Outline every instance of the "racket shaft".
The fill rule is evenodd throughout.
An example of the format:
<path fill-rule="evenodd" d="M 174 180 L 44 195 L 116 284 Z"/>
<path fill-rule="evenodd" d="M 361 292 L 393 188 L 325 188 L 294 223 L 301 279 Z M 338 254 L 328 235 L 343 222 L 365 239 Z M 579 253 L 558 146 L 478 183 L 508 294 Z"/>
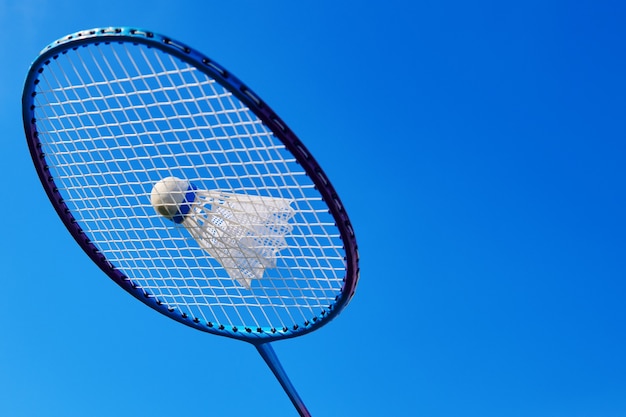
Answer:
<path fill-rule="evenodd" d="M 275 352 L 269 343 L 263 343 L 255 345 L 255 346 L 262 357 L 270 368 L 297 410 L 301 417 L 310 417 L 310 414 L 287 375 L 279 361 Z"/>

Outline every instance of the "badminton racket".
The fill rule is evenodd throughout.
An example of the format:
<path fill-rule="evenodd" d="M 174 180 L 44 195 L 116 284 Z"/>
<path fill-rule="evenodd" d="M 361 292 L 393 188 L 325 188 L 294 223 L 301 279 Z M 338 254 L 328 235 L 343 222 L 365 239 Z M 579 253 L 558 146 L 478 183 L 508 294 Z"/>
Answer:
<path fill-rule="evenodd" d="M 302 417 L 310 415 L 269 343 L 304 335 L 330 322 L 348 303 L 354 294 L 359 274 L 357 243 L 346 210 L 330 181 L 304 144 L 260 97 L 223 66 L 179 41 L 150 31 L 121 27 L 81 31 L 53 42 L 38 55 L 27 74 L 22 98 L 24 127 L 31 156 L 46 193 L 65 226 L 86 254 L 117 284 L 144 304 L 179 322 L 202 331 L 251 343 L 262 356 Z"/>

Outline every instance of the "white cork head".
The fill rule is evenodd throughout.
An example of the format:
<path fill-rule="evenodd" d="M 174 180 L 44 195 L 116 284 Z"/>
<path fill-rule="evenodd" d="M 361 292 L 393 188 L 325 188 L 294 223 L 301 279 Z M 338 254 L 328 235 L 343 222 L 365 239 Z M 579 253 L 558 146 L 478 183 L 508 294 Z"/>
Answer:
<path fill-rule="evenodd" d="M 181 216 L 181 204 L 186 203 L 186 195 L 190 188 L 190 182 L 173 176 L 162 179 L 153 186 L 151 193 L 151 204 L 159 214 L 171 220 L 176 216 Z"/>

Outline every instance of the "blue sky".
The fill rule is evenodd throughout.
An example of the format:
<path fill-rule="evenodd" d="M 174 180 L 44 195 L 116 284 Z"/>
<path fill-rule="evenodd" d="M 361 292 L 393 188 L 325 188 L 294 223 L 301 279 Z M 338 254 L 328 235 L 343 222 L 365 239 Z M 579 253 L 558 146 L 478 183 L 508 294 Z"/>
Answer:
<path fill-rule="evenodd" d="M 62 226 L 39 183 L 23 135 L 20 104 L 21 90 L 28 65 L 45 45 L 71 32 L 99 26 L 136 26 L 169 35 L 207 54 L 249 84 L 289 124 L 320 162 L 340 194 L 355 227 L 361 255 L 361 281 L 354 300 L 336 320 L 314 333 L 273 345 L 313 416 L 460 416 L 609 417 L 626 415 L 626 220 L 626 172 L 626 59 L 624 55 L 626 8 L 618 1 L 466 2 L 299 2 L 43 1 L 0 1 L 0 76 L 0 119 L 4 148 L 0 155 L 0 173 L 5 185 L 3 238 L 0 242 L 0 416 L 293 416 L 293 406 L 252 346 L 195 331 L 156 313 L 126 294 L 92 264 Z"/>

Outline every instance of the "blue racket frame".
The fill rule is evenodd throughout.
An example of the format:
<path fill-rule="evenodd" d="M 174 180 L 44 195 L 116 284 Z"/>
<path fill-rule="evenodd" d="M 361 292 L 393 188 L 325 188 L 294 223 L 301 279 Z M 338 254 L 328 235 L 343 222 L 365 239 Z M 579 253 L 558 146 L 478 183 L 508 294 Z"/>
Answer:
<path fill-rule="evenodd" d="M 300 140 L 264 101 L 246 85 L 223 67 L 203 54 L 172 38 L 149 31 L 127 27 L 111 27 L 80 31 L 53 42 L 44 49 L 32 64 L 26 78 L 22 101 L 23 121 L 29 149 L 41 182 L 58 215 L 79 245 L 93 261 L 115 282 L 134 297 L 155 310 L 183 324 L 202 331 L 245 341 L 253 344 L 270 367 L 301 415 L 309 415 L 279 362 L 269 342 L 303 335 L 319 328 L 337 316 L 348 303 L 354 294 L 359 276 L 359 258 L 355 234 L 345 209 L 337 193 L 320 166 Z M 39 76 L 53 60 L 73 49 L 92 43 L 130 42 L 156 48 L 175 56 L 206 74 L 232 93 L 253 111 L 294 156 L 314 183 L 336 222 L 346 253 L 346 273 L 341 291 L 333 303 L 316 316 L 290 328 L 274 329 L 225 327 L 211 322 L 204 323 L 177 310 L 169 308 L 120 271 L 104 256 L 83 231 L 64 202 L 47 165 L 46 158 L 39 140 L 35 115 L 35 97 Z"/>

